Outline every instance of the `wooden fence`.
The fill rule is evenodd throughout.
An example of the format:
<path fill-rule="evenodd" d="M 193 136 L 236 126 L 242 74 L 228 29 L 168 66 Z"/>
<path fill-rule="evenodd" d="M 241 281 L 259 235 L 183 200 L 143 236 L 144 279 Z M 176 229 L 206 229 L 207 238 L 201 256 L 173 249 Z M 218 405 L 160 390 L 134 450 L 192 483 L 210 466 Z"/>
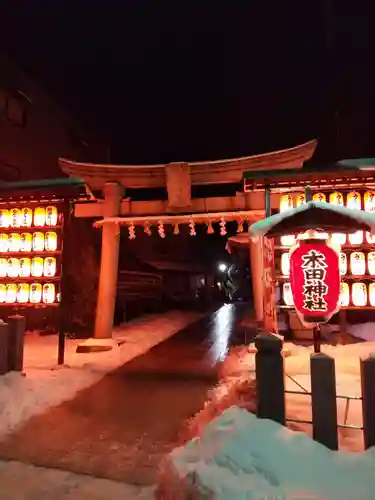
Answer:
<path fill-rule="evenodd" d="M 312 354 L 310 360 L 311 384 L 311 392 L 305 391 L 286 391 L 285 384 L 284 359 L 282 355 L 283 342 L 276 336 L 269 334 L 260 334 L 254 342 L 257 349 L 256 358 L 256 376 L 257 414 L 258 418 L 267 418 L 284 425 L 288 422 L 298 422 L 311 424 L 313 429 L 313 439 L 333 450 L 338 450 L 338 428 L 347 428 L 363 430 L 364 444 L 366 449 L 375 445 L 375 357 L 370 356 L 366 359 L 360 359 L 360 366 L 362 397 L 356 397 L 337 395 L 336 390 L 335 363 L 333 358 L 323 353 Z M 312 421 L 290 419 L 286 418 L 285 393 L 306 395 L 311 396 L 312 414 Z M 337 413 L 337 398 L 362 400 L 363 427 L 343 424 L 338 424 Z"/>

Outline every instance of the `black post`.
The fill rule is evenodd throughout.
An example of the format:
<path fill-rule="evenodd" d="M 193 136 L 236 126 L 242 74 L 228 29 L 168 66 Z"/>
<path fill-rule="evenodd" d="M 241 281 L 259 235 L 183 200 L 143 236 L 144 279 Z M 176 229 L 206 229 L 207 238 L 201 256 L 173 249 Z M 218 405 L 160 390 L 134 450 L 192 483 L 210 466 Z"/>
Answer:
<path fill-rule="evenodd" d="M 8 366 L 8 357 L 9 335 L 9 326 L 6 322 L 0 321 L 0 375 L 4 375 L 9 371 Z"/>
<path fill-rule="evenodd" d="M 265 214 L 266 218 L 271 216 L 272 215 L 271 202 L 271 190 L 269 186 L 266 186 L 265 191 Z"/>
<path fill-rule="evenodd" d="M 284 363 L 281 351 L 284 344 L 278 336 L 267 333 L 256 336 L 255 345 L 257 349 L 256 357 L 256 386 L 257 408 L 257 416 L 260 418 L 268 418 L 285 426 Z"/>
<path fill-rule="evenodd" d="M 314 353 L 316 354 L 321 352 L 320 343 L 320 330 L 319 326 L 315 326 L 313 329 L 313 333 L 314 349 Z"/>
<path fill-rule="evenodd" d="M 306 203 L 310 202 L 311 200 L 312 202 L 312 195 L 311 188 L 308 184 L 305 188 L 305 195 Z"/>
<path fill-rule="evenodd" d="M 371 356 L 366 359 L 361 359 L 360 362 L 361 382 L 362 394 L 363 431 L 365 450 L 375 445 L 375 393 L 374 389 L 375 379 L 375 358 Z"/>
<path fill-rule="evenodd" d="M 60 283 L 60 299 L 59 310 L 60 316 L 59 323 L 58 346 L 58 365 L 63 365 L 65 360 L 65 347 L 66 325 L 66 297 L 67 293 L 66 276 L 66 272 L 68 264 L 68 256 L 66 250 L 66 246 L 64 241 L 67 236 L 70 224 L 71 210 L 71 206 L 69 202 L 67 202 L 64 207 L 63 212 L 63 225 L 61 233 L 61 250 Z"/>
<path fill-rule="evenodd" d="M 324 354 L 320 353 L 312 355 L 310 359 L 311 379 L 311 394 L 312 410 L 313 432 L 313 438 L 331 450 L 338 450 L 337 417 L 336 387 L 334 359 Z"/>
<path fill-rule="evenodd" d="M 24 336 L 26 328 L 26 317 L 19 315 L 13 315 L 9 317 L 8 316 L 7 321 L 9 325 L 9 332 L 8 355 L 8 371 L 23 371 L 24 341 Z"/>

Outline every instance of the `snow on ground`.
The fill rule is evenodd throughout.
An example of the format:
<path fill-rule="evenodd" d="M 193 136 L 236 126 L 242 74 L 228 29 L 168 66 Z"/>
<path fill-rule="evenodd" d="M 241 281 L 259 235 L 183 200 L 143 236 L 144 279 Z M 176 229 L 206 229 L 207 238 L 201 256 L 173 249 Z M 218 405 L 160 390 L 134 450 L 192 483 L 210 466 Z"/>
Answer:
<path fill-rule="evenodd" d="M 297 433 L 268 420 L 259 420 L 253 415 L 242 409 L 233 406 L 207 426 L 200 437 L 192 440 L 184 447 L 175 449 L 162 464 L 159 486 L 165 500 L 196 498 L 213 498 L 217 500 L 264 500 L 269 499 L 298 500 L 373 500 L 375 488 L 375 448 L 361 454 L 339 453 L 332 452 L 310 439 L 303 433 Z"/>
<path fill-rule="evenodd" d="M 254 412 L 255 408 L 255 354 L 245 347 L 233 349 L 223 366 L 221 381 L 211 392 L 204 409 L 190 421 L 189 430 L 191 436 L 196 436 L 201 433 L 205 425 L 227 408 L 235 404 Z M 360 357 L 366 357 L 375 352 L 375 342 L 365 342 L 355 344 L 334 346 L 322 345 L 322 352 L 335 358 L 337 395 L 356 396 L 361 397 L 360 368 Z M 286 389 L 296 391 L 310 391 L 310 358 L 314 348 L 298 346 L 290 343 L 285 343 L 286 348 L 290 351 L 290 356 L 285 358 Z M 302 420 L 311 420 L 311 397 L 307 395 L 286 394 L 286 405 L 287 417 Z M 348 403 L 342 399 L 337 399 L 338 424 L 362 426 L 362 408 L 360 400 L 352 400 Z M 340 449 L 351 451 L 362 451 L 364 446 L 362 431 L 353 429 L 339 429 L 339 441 Z M 308 424 L 300 424 L 290 423 L 290 427 L 297 430 L 302 430 L 311 435 L 312 427 Z"/>
<path fill-rule="evenodd" d="M 34 333 L 26 334 L 25 339 L 25 345 L 24 374 L 11 372 L 0 378 L 0 437 L 3 437 L 34 415 L 42 413 L 48 408 L 59 404 L 74 397 L 77 392 L 92 385 L 101 379 L 104 375 L 120 366 L 126 362 L 144 353 L 157 344 L 168 338 L 180 330 L 202 317 L 201 313 L 173 311 L 164 314 L 149 316 L 129 323 L 120 328 L 114 329 L 114 337 L 122 344 L 111 351 L 97 353 L 79 354 L 75 353 L 79 340 L 67 340 L 66 349 L 66 364 L 62 367 L 56 367 L 57 351 L 57 336 L 40 336 Z"/>

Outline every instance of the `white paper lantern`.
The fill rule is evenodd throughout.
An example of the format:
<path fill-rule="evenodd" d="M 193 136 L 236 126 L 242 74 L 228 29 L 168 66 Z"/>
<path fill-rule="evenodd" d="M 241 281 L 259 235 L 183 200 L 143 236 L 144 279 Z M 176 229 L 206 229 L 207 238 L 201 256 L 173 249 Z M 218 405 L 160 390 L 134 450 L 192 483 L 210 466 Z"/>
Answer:
<path fill-rule="evenodd" d="M 369 252 L 367 256 L 367 261 L 368 273 L 373 276 L 375 275 L 375 252 L 373 251 L 371 252 Z"/>
<path fill-rule="evenodd" d="M 369 284 L 369 301 L 371 306 L 375 306 L 375 283 L 373 282 Z"/>
<path fill-rule="evenodd" d="M 286 306 L 293 306 L 294 304 L 293 296 L 292 293 L 291 286 L 289 282 L 285 282 L 283 285 L 283 300 Z"/>
<path fill-rule="evenodd" d="M 284 212 L 293 208 L 293 199 L 291 195 L 289 194 L 285 194 L 280 197 L 280 212 Z"/>
<path fill-rule="evenodd" d="M 347 274 L 347 257 L 345 253 L 341 252 L 340 255 L 340 275 L 342 276 Z"/>
<path fill-rule="evenodd" d="M 355 245 L 359 245 L 363 243 L 363 231 L 357 231 L 357 232 L 350 234 L 349 235 L 349 240 L 350 244 Z"/>
<path fill-rule="evenodd" d="M 344 307 L 345 307 L 349 306 L 350 300 L 350 294 L 349 287 L 348 283 L 344 282 L 341 282 L 340 287 L 340 305 Z"/>
<path fill-rule="evenodd" d="M 318 192 L 320 193 L 315 193 L 313 196 L 313 201 L 318 202 L 326 202 L 326 195 L 323 193 Z"/>
<path fill-rule="evenodd" d="M 296 207 L 298 207 L 304 204 L 306 204 L 306 197 L 304 193 L 301 193 L 297 195 L 296 202 Z"/>
<path fill-rule="evenodd" d="M 281 236 L 280 241 L 281 245 L 283 246 L 290 247 L 294 245 L 296 240 L 294 235 L 283 235 L 285 236 Z"/>
<path fill-rule="evenodd" d="M 288 276 L 290 272 L 290 256 L 289 252 L 283 252 L 281 256 L 281 271 L 283 275 Z"/>
<path fill-rule="evenodd" d="M 351 274 L 353 275 L 360 276 L 365 275 L 366 271 L 366 269 L 365 256 L 363 252 L 352 252 L 350 256 L 350 264 Z"/>
<path fill-rule="evenodd" d="M 347 208 L 359 210 L 361 210 L 362 206 L 361 201 L 361 196 L 359 192 L 353 191 L 347 194 Z"/>
<path fill-rule="evenodd" d="M 353 305 L 358 307 L 362 307 L 367 305 L 367 289 L 365 283 L 359 282 L 352 284 L 352 301 Z"/>

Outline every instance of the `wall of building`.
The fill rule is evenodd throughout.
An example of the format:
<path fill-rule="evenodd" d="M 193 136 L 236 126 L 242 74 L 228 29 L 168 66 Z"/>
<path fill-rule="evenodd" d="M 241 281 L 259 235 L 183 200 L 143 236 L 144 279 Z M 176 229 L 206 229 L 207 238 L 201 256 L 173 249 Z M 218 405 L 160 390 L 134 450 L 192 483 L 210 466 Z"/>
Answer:
<path fill-rule="evenodd" d="M 0 180 L 25 180 L 47 178 L 54 178 L 64 176 L 58 165 L 58 157 L 61 156 L 80 161 L 107 162 L 109 148 L 105 141 L 100 140 L 73 120 L 69 115 L 45 90 L 7 59 L 0 55 Z"/>

